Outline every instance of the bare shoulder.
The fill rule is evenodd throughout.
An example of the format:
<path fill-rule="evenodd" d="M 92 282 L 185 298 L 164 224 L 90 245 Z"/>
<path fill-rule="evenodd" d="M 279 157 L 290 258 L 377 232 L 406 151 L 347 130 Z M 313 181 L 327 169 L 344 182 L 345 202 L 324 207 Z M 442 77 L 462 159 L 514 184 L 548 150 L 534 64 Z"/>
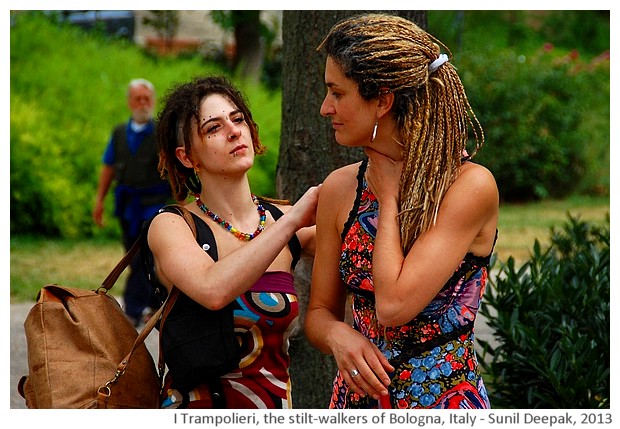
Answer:
<path fill-rule="evenodd" d="M 331 182 L 345 180 L 353 178 L 353 180 L 356 180 L 359 170 L 361 164 L 361 160 L 360 162 L 349 164 L 334 170 L 329 174 L 323 183 L 329 183 Z"/>
<path fill-rule="evenodd" d="M 498 192 L 497 184 L 493 175 L 485 166 L 471 162 L 466 162 L 461 168 L 458 178 L 458 180 L 463 186 L 467 186 L 469 189 L 473 189 L 480 193 L 488 193 L 491 195 L 497 194 Z"/>
<path fill-rule="evenodd" d="M 481 227 L 485 232 L 484 236 L 488 238 L 484 243 L 486 247 L 484 251 L 474 254 L 485 254 L 489 244 L 493 241 L 499 213 L 499 191 L 493 174 L 485 167 L 479 164 L 468 162 L 462 166 L 456 181 L 450 187 L 442 204 L 446 209 L 445 213 L 451 216 L 459 216 L 463 219 L 478 219 Z M 476 223 L 471 221 L 470 226 Z"/>
<path fill-rule="evenodd" d="M 183 220 L 182 216 L 168 211 L 159 213 L 152 219 L 151 223 L 150 228 L 159 228 L 167 226 L 176 223 L 177 220 Z"/>
<path fill-rule="evenodd" d="M 357 176 L 361 162 L 350 164 L 339 168 L 331 172 L 325 179 L 322 184 L 319 200 L 330 200 L 336 202 L 350 194 L 355 192 L 357 185 Z M 292 205 L 280 204 L 274 204 L 284 213 L 291 209 Z"/>
<path fill-rule="evenodd" d="M 357 187 L 357 179 L 361 162 L 357 162 L 337 169 L 330 173 L 324 181 L 320 192 L 317 213 L 317 231 L 335 232 L 340 235 L 349 216 L 351 209 L 355 202 Z"/>
<path fill-rule="evenodd" d="M 327 194 L 326 198 L 335 198 L 339 196 L 343 196 L 352 191 L 354 192 L 357 187 L 357 179 L 361 162 L 350 164 L 339 168 L 331 172 L 326 178 L 323 183 L 323 186 L 321 190 L 321 196 L 324 200 L 324 195 Z"/>
<path fill-rule="evenodd" d="M 182 236 L 187 235 L 193 240 L 193 236 L 189 226 L 182 215 L 170 212 L 161 212 L 153 218 L 149 227 L 148 233 L 149 245 L 153 240 L 162 239 L 166 240 L 169 239 L 174 239 L 181 234 Z"/>
<path fill-rule="evenodd" d="M 495 217 L 499 209 L 499 194 L 497 185 L 492 173 L 485 167 L 479 164 L 467 162 L 461 166 L 458 177 L 449 188 L 442 203 L 445 213 L 450 213 L 454 214 L 459 213 L 465 218 L 472 218 L 476 217 L 485 218 Z"/>

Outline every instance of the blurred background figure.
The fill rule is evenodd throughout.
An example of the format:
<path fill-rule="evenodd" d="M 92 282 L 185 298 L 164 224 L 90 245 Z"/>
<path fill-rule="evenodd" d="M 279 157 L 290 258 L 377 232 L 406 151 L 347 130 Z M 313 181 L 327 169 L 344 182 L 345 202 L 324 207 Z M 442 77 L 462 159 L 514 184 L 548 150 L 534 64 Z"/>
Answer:
<path fill-rule="evenodd" d="M 129 84 L 127 91 L 127 101 L 131 116 L 129 120 L 115 127 L 103 156 L 103 166 L 100 174 L 93 214 L 93 221 L 99 226 L 103 226 L 104 200 L 113 182 L 115 182 L 115 214 L 120 222 L 124 247 L 127 252 L 139 235 L 143 222 L 151 217 L 162 207 L 171 200 L 171 192 L 167 181 L 161 179 L 158 170 L 158 156 L 155 138 L 155 124 L 153 116 L 156 97 L 154 85 L 146 79 L 134 79 Z M 142 322 L 143 316 L 147 315 L 154 301 L 153 291 L 140 265 L 140 258 L 136 257 L 132 262 L 123 297 L 125 312 L 137 328 Z"/>

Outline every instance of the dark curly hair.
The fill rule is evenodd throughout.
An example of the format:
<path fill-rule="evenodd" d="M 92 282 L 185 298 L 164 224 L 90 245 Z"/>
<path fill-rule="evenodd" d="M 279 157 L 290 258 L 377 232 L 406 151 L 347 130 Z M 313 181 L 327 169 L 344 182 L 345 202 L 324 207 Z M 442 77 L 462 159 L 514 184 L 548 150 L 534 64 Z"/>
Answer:
<path fill-rule="evenodd" d="M 201 105 L 205 98 L 214 94 L 218 94 L 226 98 L 236 106 L 242 113 L 249 127 L 255 154 L 262 154 L 267 150 L 260 142 L 257 125 L 254 121 L 250 110 L 244 96 L 232 83 L 228 78 L 220 76 L 199 76 L 188 82 L 179 84 L 169 90 L 164 97 L 164 106 L 158 115 L 156 136 L 159 153 L 159 162 L 158 169 L 162 178 L 166 178 L 170 183 L 174 197 L 179 201 L 185 200 L 189 193 L 197 194 L 201 193 L 201 184 L 193 169 L 183 165 L 176 156 L 176 148 L 183 146 L 191 159 L 191 153 L 192 131 L 199 134 L 198 127 L 192 125 L 199 125 L 199 116 Z"/>

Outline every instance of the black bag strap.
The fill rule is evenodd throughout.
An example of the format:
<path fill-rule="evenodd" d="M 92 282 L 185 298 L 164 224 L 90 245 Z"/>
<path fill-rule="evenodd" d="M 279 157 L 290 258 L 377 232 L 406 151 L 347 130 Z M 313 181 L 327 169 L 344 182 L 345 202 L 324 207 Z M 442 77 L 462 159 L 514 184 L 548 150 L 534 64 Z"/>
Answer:
<path fill-rule="evenodd" d="M 198 239 L 198 235 L 196 223 L 192 216 L 191 212 L 184 207 L 176 204 L 174 205 L 169 205 L 163 208 L 160 212 L 172 212 L 178 214 L 183 217 L 190 228 L 195 238 Z M 160 331 L 160 337 L 163 330 L 163 325 L 165 320 L 171 311 L 179 295 L 180 291 L 177 287 L 173 285 L 169 294 L 164 303 L 160 308 L 163 309 L 162 318 L 159 329 Z M 214 237 L 211 235 L 212 244 L 209 250 L 214 249 L 216 256 L 217 254 Z M 160 348 L 160 369 L 163 369 L 164 365 L 163 354 Z"/>
<path fill-rule="evenodd" d="M 160 210 L 160 212 L 171 212 L 183 216 L 190 228 L 196 240 L 205 241 L 209 246 L 207 252 L 216 262 L 218 259 L 217 247 L 214 236 L 211 229 L 204 222 L 197 224 L 191 212 L 184 207 L 179 205 L 169 205 Z M 212 397 L 212 401 L 214 408 L 222 409 L 226 408 L 226 404 L 220 377 L 213 377 L 206 380 Z M 162 313 L 159 329 L 160 345 L 164 324 L 181 292 L 176 286 L 173 286 L 164 303 L 158 311 Z M 162 348 L 159 347 L 158 370 L 163 382 L 163 375 L 165 371 L 165 361 Z"/>
<path fill-rule="evenodd" d="M 174 212 L 182 216 L 190 228 L 195 238 L 198 239 L 197 227 L 190 211 L 178 204 L 171 204 L 160 210 L 160 213 L 165 212 Z M 161 332 L 165 319 L 166 319 L 175 303 L 180 291 L 177 287 L 173 285 L 170 292 L 165 301 L 159 309 L 163 309 L 162 318 L 160 325 L 160 332 Z M 160 350 L 160 358 L 163 367 L 163 356 Z M 215 243 L 214 239 L 212 243 Z"/>
<path fill-rule="evenodd" d="M 289 241 L 288 244 L 289 249 L 293 257 L 291 268 L 294 269 L 297 263 L 300 259 L 301 253 L 302 248 L 299 240 L 296 234 L 294 234 Z M 277 206 L 259 198 L 260 203 L 268 210 L 276 221 L 284 214 Z"/>
<path fill-rule="evenodd" d="M 180 291 L 177 287 L 173 285 L 164 302 L 153 316 L 149 320 L 144 330 L 150 326 L 149 332 L 159 321 L 160 343 L 161 341 L 161 335 L 165 321 L 170 313 L 178 297 Z M 165 212 L 170 212 L 182 216 L 190 228 L 195 238 L 198 239 L 198 234 L 196 224 L 191 212 L 181 205 L 175 204 L 170 204 L 159 210 L 158 214 Z M 162 350 L 160 346 L 158 361 L 158 371 L 163 381 L 163 375 L 165 371 L 165 362 Z M 146 242 L 146 237 L 150 224 L 154 217 L 144 225 L 142 234 L 144 241 L 144 251 L 149 246 Z M 157 281 L 154 272 L 152 272 L 152 264 L 147 263 L 147 268 L 149 272 L 149 278 L 151 282 L 156 283 Z M 161 315 L 161 321 L 157 316 Z M 215 244 L 214 238 L 213 243 Z M 151 322 L 153 322 L 151 327 Z"/>

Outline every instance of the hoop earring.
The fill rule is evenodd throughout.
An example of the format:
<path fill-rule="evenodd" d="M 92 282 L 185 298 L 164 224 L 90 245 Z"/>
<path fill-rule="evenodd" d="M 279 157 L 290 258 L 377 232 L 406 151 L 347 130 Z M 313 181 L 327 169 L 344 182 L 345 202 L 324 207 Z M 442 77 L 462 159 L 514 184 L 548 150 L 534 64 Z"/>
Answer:
<path fill-rule="evenodd" d="M 378 117 L 375 122 L 372 134 L 370 141 L 370 143 L 373 143 L 376 137 L 378 128 Z"/>

